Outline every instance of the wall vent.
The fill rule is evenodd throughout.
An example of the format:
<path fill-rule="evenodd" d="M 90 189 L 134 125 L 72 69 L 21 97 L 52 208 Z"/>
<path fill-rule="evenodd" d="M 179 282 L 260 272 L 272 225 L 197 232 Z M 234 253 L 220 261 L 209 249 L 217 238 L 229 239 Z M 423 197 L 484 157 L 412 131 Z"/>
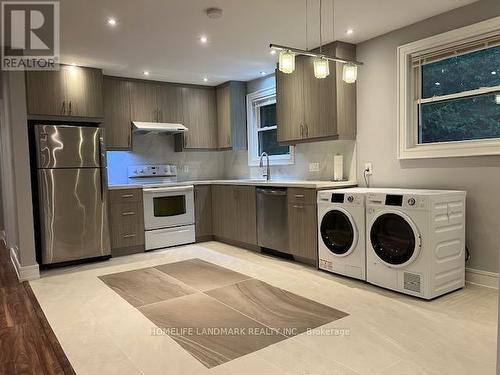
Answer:
<path fill-rule="evenodd" d="M 421 277 L 419 274 L 415 274 L 406 272 L 404 272 L 404 289 L 407 290 L 419 293 L 421 293 Z"/>

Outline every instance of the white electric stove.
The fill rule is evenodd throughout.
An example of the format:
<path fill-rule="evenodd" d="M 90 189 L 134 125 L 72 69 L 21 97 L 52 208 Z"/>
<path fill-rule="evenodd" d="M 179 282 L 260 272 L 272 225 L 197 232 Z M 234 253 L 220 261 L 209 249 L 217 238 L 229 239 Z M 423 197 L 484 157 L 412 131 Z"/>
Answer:
<path fill-rule="evenodd" d="M 128 172 L 128 183 L 143 186 L 144 220 L 145 226 L 145 250 L 151 250 L 196 242 L 195 241 L 194 208 L 194 185 L 176 185 L 177 179 L 177 170 L 176 165 L 144 165 L 129 167 Z"/>

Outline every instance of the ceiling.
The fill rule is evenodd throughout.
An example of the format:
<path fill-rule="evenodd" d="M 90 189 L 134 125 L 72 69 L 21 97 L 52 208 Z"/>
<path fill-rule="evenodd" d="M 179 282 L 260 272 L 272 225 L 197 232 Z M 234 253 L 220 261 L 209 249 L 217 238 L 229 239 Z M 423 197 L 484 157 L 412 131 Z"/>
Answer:
<path fill-rule="evenodd" d="M 284 44 L 300 48 L 305 48 L 305 0 L 61 0 L 61 62 L 102 68 L 105 74 L 165 81 L 214 85 L 229 80 L 249 80 L 274 71 L 277 58 L 269 53 L 268 43 Z M 474 2 L 473 0 L 335 0 L 335 39 L 354 43 L 358 43 L 449 10 Z M 308 0 L 308 47 L 319 46 L 319 0 Z M 323 41 L 332 42 L 332 0 L 323 0 Z M 209 19 L 203 11 L 209 7 L 221 7 L 224 15 L 218 19 Z M 117 19 L 116 26 L 111 26 L 106 22 L 110 16 Z M 205 45 L 198 40 L 203 34 L 209 39 Z M 355 30 L 351 35 L 345 35 L 348 28 Z M 150 71 L 148 78 L 143 75 L 144 71 Z"/>

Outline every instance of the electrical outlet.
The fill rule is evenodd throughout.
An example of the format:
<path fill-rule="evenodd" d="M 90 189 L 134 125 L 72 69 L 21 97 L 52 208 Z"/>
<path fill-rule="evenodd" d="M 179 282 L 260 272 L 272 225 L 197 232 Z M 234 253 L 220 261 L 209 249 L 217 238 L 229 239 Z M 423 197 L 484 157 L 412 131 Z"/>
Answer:
<path fill-rule="evenodd" d="M 309 163 L 309 172 L 319 172 L 319 167 L 320 169 L 319 162 L 315 162 L 313 163 Z"/>
<path fill-rule="evenodd" d="M 364 168 L 366 175 L 373 175 L 373 169 L 372 162 L 366 162 L 365 165 L 365 170 Z"/>
<path fill-rule="evenodd" d="M 185 173 L 189 173 L 189 165 L 184 165 L 183 168 L 183 172 Z"/>

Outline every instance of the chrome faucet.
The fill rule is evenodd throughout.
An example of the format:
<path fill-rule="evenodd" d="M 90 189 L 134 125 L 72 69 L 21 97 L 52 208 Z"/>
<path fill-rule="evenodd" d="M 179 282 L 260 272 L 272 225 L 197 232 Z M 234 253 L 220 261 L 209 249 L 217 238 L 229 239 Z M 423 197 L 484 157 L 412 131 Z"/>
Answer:
<path fill-rule="evenodd" d="M 263 166 L 263 158 L 266 157 L 267 166 L 266 167 L 266 172 L 262 174 L 264 175 L 262 176 L 266 178 L 266 181 L 269 181 L 271 178 L 270 170 L 269 157 L 267 153 L 263 151 L 260 157 L 259 166 L 261 169 Z"/>

